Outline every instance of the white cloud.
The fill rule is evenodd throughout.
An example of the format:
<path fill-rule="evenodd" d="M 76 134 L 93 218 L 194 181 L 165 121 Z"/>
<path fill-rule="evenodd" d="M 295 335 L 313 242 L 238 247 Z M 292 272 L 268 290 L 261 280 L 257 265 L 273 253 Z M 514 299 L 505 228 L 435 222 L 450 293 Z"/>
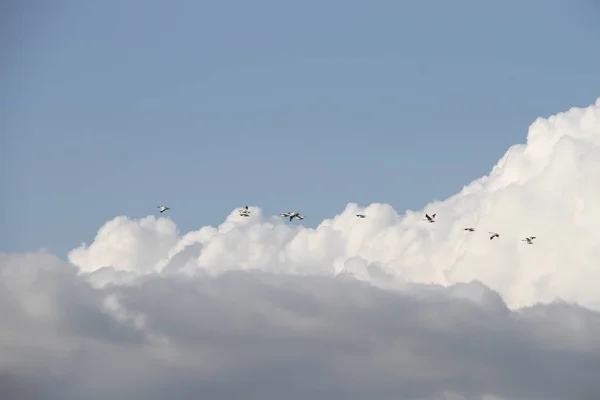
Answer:
<path fill-rule="evenodd" d="M 378 285 L 395 286 L 408 282 L 449 284 L 477 279 L 499 292 L 512 308 L 560 298 L 600 310 L 600 292 L 597 284 L 600 280 L 600 243 L 597 239 L 597 226 L 600 221 L 600 106 L 600 100 L 586 108 L 574 108 L 546 119 L 539 119 L 530 126 L 526 144 L 511 147 L 489 175 L 476 180 L 457 194 L 443 201 L 432 202 L 421 211 L 400 214 L 388 204 L 372 204 L 365 208 L 350 203 L 339 215 L 324 221 L 315 229 L 304 228 L 296 221 L 289 223 L 278 217 L 264 216 L 259 208 L 251 207 L 253 215 L 244 219 L 234 210 L 220 227 L 208 227 L 180 236 L 174 223 L 168 218 L 147 217 L 140 220 L 118 217 L 103 226 L 92 244 L 73 250 L 68 259 L 87 273 L 108 266 L 137 274 L 166 270 L 173 272 L 218 274 L 226 271 L 255 269 L 268 272 L 332 276 L 345 272 Z M 424 212 L 437 213 L 437 223 L 431 224 L 422 221 Z M 532 235 L 538 238 L 534 245 L 526 245 L 521 239 Z M 499 240 L 489 241 L 488 230 L 500 233 Z M 356 212 L 366 212 L 367 219 L 355 218 Z M 462 231 L 468 225 L 478 230 L 472 233 Z"/>
<path fill-rule="evenodd" d="M 47 253 L 0 255 L 0 399 L 191 399 L 244 398 L 329 399 L 400 398 L 430 400 L 532 400 L 595 399 L 600 397 L 600 279 L 600 245 L 593 230 L 600 217 L 595 205 L 600 199 L 600 98 L 595 105 L 534 122 L 525 145 L 513 146 L 486 177 L 477 180 L 449 199 L 433 202 L 420 211 L 399 214 L 387 204 L 373 204 L 365 208 L 349 203 L 342 213 L 312 229 L 268 215 L 253 206 L 251 218 L 241 218 L 235 209 L 222 225 L 180 235 L 173 220 L 151 216 L 138 220 L 120 216 L 104 225 L 92 244 L 72 250 L 68 264 Z M 438 213 L 435 225 L 422 222 L 423 212 Z M 539 238 L 533 246 L 519 241 L 530 234 Z M 500 232 L 500 240 L 489 241 L 487 230 Z M 475 226 L 474 234 L 463 231 L 465 226 Z M 366 219 L 355 218 L 357 212 L 368 214 Z"/>

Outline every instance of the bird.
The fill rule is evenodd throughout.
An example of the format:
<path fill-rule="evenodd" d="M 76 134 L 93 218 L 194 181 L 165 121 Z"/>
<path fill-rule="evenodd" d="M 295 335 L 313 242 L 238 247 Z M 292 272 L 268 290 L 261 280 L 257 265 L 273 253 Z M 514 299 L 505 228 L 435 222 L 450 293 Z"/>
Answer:
<path fill-rule="evenodd" d="M 301 220 L 305 218 L 306 217 L 302 216 L 297 212 L 286 212 L 278 214 L 283 217 L 289 217 L 289 221 L 291 221 L 295 218 Z"/>
<path fill-rule="evenodd" d="M 498 233 L 490 232 L 489 231 L 490 235 L 491 233 L 490 240 L 492 240 L 497 237 L 499 238 L 499 234 Z"/>
<path fill-rule="evenodd" d="M 244 208 L 239 209 L 239 212 L 240 216 L 245 217 L 249 217 L 250 215 L 250 211 L 248 207 L 249 206 L 242 207 Z"/>
<path fill-rule="evenodd" d="M 160 213 L 162 213 L 168 210 L 170 210 L 170 208 L 166 206 L 162 205 L 160 205 L 156 207 L 158 208 Z"/>
<path fill-rule="evenodd" d="M 464 228 L 465 232 L 466 231 L 472 232 L 476 230 L 473 228 Z"/>
<path fill-rule="evenodd" d="M 435 221 L 436 214 L 435 213 L 430 216 L 427 214 L 425 214 L 425 218 L 422 220 L 425 220 L 429 222 L 430 223 L 434 223 Z"/>
<path fill-rule="evenodd" d="M 530 236 L 532 237 L 527 237 L 524 239 L 521 240 L 527 242 L 527 244 L 533 244 L 533 240 L 537 238 L 534 236 Z"/>
<path fill-rule="evenodd" d="M 356 217 L 360 218 L 364 218 L 367 216 L 363 214 L 356 214 Z"/>

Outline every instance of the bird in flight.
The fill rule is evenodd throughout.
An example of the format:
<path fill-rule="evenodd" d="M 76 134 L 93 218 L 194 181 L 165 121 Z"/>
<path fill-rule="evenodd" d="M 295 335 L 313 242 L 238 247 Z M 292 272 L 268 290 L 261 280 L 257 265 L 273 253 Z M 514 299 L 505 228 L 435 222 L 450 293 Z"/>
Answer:
<path fill-rule="evenodd" d="M 158 208 L 160 213 L 162 213 L 168 210 L 170 210 L 170 208 L 166 206 L 162 205 L 160 205 L 156 207 Z"/>
<path fill-rule="evenodd" d="M 425 220 L 429 222 L 430 223 L 434 223 L 435 221 L 436 214 L 435 213 L 430 216 L 427 214 L 425 214 L 425 218 L 422 220 Z"/>
<path fill-rule="evenodd" d="M 239 209 L 239 212 L 240 216 L 245 217 L 249 217 L 250 215 L 250 211 L 248 207 L 249 206 L 244 206 L 243 208 Z"/>
<path fill-rule="evenodd" d="M 291 221 L 295 218 L 301 220 L 302 220 L 306 217 L 300 215 L 298 212 L 286 212 L 278 214 L 283 217 L 289 217 L 289 221 Z"/>
<path fill-rule="evenodd" d="M 490 235 L 490 240 L 493 240 L 495 238 L 499 238 L 499 234 L 498 233 L 490 232 L 489 232 L 491 236 Z"/>

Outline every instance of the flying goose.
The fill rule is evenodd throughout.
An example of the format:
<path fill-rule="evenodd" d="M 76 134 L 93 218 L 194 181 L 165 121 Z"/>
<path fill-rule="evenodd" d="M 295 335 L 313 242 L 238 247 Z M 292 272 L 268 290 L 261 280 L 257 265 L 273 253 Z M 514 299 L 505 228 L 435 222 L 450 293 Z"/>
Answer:
<path fill-rule="evenodd" d="M 498 233 L 490 232 L 489 231 L 490 235 L 491 233 L 490 240 L 492 240 L 497 237 L 498 238 L 499 238 L 499 234 Z"/>
<path fill-rule="evenodd" d="M 166 206 L 162 205 L 160 205 L 156 207 L 158 208 L 160 213 L 162 213 L 168 210 L 170 210 L 170 208 Z"/>
<path fill-rule="evenodd" d="M 291 221 L 295 218 L 301 220 L 305 218 L 306 217 L 302 216 L 297 212 L 286 212 L 284 213 L 280 213 L 279 215 L 283 217 L 289 217 L 289 221 Z"/>
<path fill-rule="evenodd" d="M 249 217 L 250 215 L 250 211 L 248 207 L 249 206 L 242 207 L 244 208 L 239 209 L 239 212 L 240 216 L 245 217 Z"/>
<path fill-rule="evenodd" d="M 360 218 L 364 218 L 367 216 L 363 214 L 356 214 L 356 217 Z"/>
<path fill-rule="evenodd" d="M 425 214 L 425 218 L 422 220 L 425 220 L 429 222 L 430 223 L 434 223 L 435 221 L 436 214 L 435 213 L 430 216 L 427 214 Z"/>
<path fill-rule="evenodd" d="M 467 227 L 469 228 L 464 228 L 465 231 L 473 232 L 476 230 L 473 228 Z"/>
<path fill-rule="evenodd" d="M 527 237 L 524 239 L 521 240 L 527 242 L 527 244 L 533 244 L 533 240 L 537 238 L 534 236 L 530 236 L 532 237 Z"/>

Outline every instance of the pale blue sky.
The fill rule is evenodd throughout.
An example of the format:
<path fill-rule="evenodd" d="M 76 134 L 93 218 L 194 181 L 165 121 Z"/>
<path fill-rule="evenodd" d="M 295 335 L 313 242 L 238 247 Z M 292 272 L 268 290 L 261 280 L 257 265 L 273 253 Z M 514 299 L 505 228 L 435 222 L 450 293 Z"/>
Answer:
<path fill-rule="evenodd" d="M 47 247 L 62 256 L 81 242 L 90 242 L 102 223 L 122 213 L 136 218 L 154 213 L 158 203 L 172 206 L 171 216 L 183 232 L 220 221 L 234 208 L 245 204 L 258 205 L 271 214 L 295 209 L 308 216 L 304 223 L 310 227 L 342 210 L 348 201 L 391 203 L 397 210 L 420 209 L 431 200 L 449 197 L 471 181 L 487 173 L 509 146 L 525 141 L 527 128 L 536 118 L 592 103 L 600 94 L 600 8 L 585 0 L 441 1 L 371 1 L 345 0 L 286 2 L 271 0 L 206 2 L 129 0 L 73 1 L 2 4 L 2 72 L 0 76 L 2 148 L 2 222 L 0 226 L 0 250 L 23 251 Z"/>

